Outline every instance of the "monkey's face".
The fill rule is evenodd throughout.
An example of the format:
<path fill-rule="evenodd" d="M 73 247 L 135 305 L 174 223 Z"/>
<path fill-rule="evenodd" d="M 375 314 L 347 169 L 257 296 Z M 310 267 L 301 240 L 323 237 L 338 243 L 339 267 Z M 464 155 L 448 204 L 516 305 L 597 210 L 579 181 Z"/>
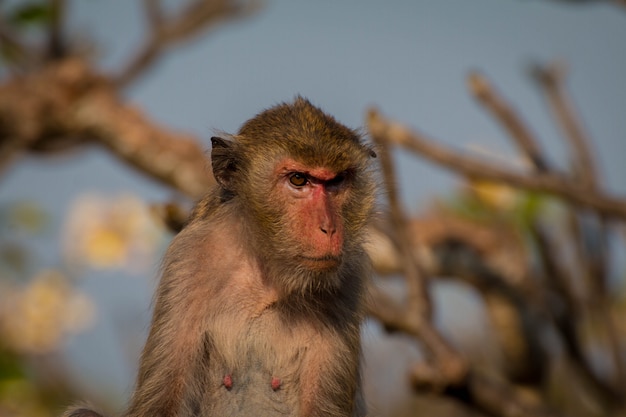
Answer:
<path fill-rule="evenodd" d="M 282 286 L 286 291 L 336 287 L 343 267 L 352 254 L 360 251 L 362 229 L 371 215 L 374 198 L 374 187 L 370 170 L 370 160 L 375 155 L 371 149 L 363 144 L 359 135 L 327 115 L 304 99 L 298 98 L 293 105 L 283 104 L 264 111 L 244 124 L 238 134 L 227 140 L 213 137 L 212 161 L 214 176 L 223 191 L 222 197 L 224 201 L 234 200 L 246 230 L 245 241 L 253 245 L 253 252 L 267 271 L 284 281 Z"/>
<path fill-rule="evenodd" d="M 344 246 L 344 228 L 342 212 L 348 193 L 351 176 L 348 170 L 337 172 L 324 167 L 308 166 L 290 158 L 284 158 L 277 163 L 273 173 L 275 179 L 272 203 L 285 221 L 281 231 L 287 242 L 291 240 L 294 259 L 307 269 L 318 270 L 334 269 L 340 265 Z"/>

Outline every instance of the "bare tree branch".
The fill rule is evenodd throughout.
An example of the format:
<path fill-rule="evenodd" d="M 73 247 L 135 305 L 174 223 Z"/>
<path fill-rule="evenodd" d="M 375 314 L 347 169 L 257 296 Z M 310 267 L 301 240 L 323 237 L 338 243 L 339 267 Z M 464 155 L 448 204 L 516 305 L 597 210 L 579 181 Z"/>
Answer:
<path fill-rule="evenodd" d="M 514 172 L 509 168 L 455 152 L 424 137 L 398 124 L 387 121 L 377 111 L 370 111 L 368 122 L 372 133 L 384 137 L 390 142 L 410 150 L 447 168 L 460 173 L 469 177 L 482 178 L 502 182 L 525 189 L 553 194 L 581 207 L 586 207 L 605 214 L 622 220 L 626 219 L 626 200 L 613 197 L 597 191 L 584 189 L 561 176 L 550 174 L 530 175 Z"/>
<path fill-rule="evenodd" d="M 618 7 L 622 7 L 626 8 L 626 0 L 553 0 L 560 3 L 569 3 L 573 5 L 591 3 L 611 3 L 616 6 Z"/>
<path fill-rule="evenodd" d="M 149 120 L 137 110 L 125 104 L 116 96 L 105 90 L 97 94 L 93 94 L 77 105 L 75 114 L 77 126 L 80 132 L 87 137 L 104 145 L 119 157 L 141 171 L 177 189 L 194 198 L 198 198 L 212 185 L 212 177 L 207 169 L 208 161 L 203 150 L 193 136 L 169 131 Z"/>
<path fill-rule="evenodd" d="M 591 310 L 599 316 L 599 321 L 604 324 L 616 372 L 617 387 L 626 387 L 626 365 L 622 357 L 622 347 L 617 332 L 613 315 L 610 310 L 610 296 L 607 292 L 608 269 L 610 253 L 608 249 L 608 227 L 606 218 L 601 212 L 598 218 L 590 218 L 583 213 L 572 213 L 570 222 L 577 258 L 582 264 L 582 270 L 586 271 L 585 278 L 589 288 L 588 295 Z M 572 156 L 570 166 L 574 176 L 582 181 L 582 186 L 598 190 L 602 181 L 597 169 L 591 140 L 583 128 L 579 116 L 575 113 L 572 101 L 568 96 L 565 86 L 566 69 L 564 64 L 554 63 L 546 66 L 535 65 L 532 72 L 533 77 L 546 97 L 555 118 L 563 130 L 563 135 L 570 146 Z"/>
<path fill-rule="evenodd" d="M 160 0 L 143 0 L 144 12 L 148 21 L 151 31 L 154 32 L 162 25 L 164 17 L 161 2 Z"/>
<path fill-rule="evenodd" d="M 542 154 L 538 142 L 530 130 L 512 108 L 512 107 L 490 84 L 484 76 L 476 72 L 469 74 L 468 81 L 468 85 L 475 98 L 492 114 L 495 120 L 501 124 L 515 141 L 518 147 L 538 171 L 545 171 L 549 165 Z"/>
<path fill-rule="evenodd" d="M 572 153 L 572 161 L 571 165 L 575 170 L 575 176 L 587 187 L 598 187 L 598 174 L 590 144 L 590 140 L 576 117 L 571 103 L 567 96 L 563 83 L 565 75 L 565 69 L 563 65 L 553 64 L 549 66 L 534 65 L 532 72 L 533 77 L 545 93 L 556 120 L 562 129 L 565 137 L 569 142 Z"/>
<path fill-rule="evenodd" d="M 213 182 L 212 176 L 207 172 L 207 161 L 202 147 L 193 136 L 170 131 L 148 119 L 136 109 L 124 103 L 110 84 L 82 61 L 72 59 L 60 62 L 30 76 L 14 79 L 0 86 L 0 160 L 8 161 L 20 150 L 30 150 L 44 152 L 72 148 L 90 143 L 99 143 L 107 147 L 121 159 L 148 175 L 181 191 L 194 198 L 201 196 Z"/>
<path fill-rule="evenodd" d="M 473 373 L 468 379 L 467 384 L 459 389 L 446 392 L 445 394 L 458 398 L 489 416 L 510 417 L 559 417 L 561 414 L 542 405 L 538 404 L 532 404 L 501 382 L 477 373 Z"/>
<path fill-rule="evenodd" d="M 535 65 L 532 72 L 534 78 L 547 100 L 556 120 L 563 130 L 563 136 L 569 146 L 571 155 L 570 162 L 570 169 L 574 177 L 580 181 L 582 186 L 592 189 L 599 189 L 601 181 L 596 165 L 590 139 L 583 129 L 579 117 L 575 114 L 570 100 L 567 96 L 565 85 L 565 65 L 555 63 L 547 66 Z M 572 212 L 570 221 L 572 234 L 579 260 L 582 264 L 582 270 L 587 272 L 585 278 L 588 283 L 590 298 L 603 297 L 606 293 L 608 258 L 606 235 L 607 230 L 606 219 L 601 216 L 596 222 L 584 213 Z M 589 245 L 590 234 L 594 244 Z M 585 217 L 592 221 L 584 221 Z"/>
<path fill-rule="evenodd" d="M 114 84 L 119 88 L 124 88 L 135 80 L 146 71 L 150 69 L 167 49 L 177 43 L 188 39 L 214 27 L 222 21 L 246 16 L 257 9 L 257 5 L 255 1 L 240 2 L 236 0 L 196 0 L 192 2 L 174 16 L 168 18 L 164 18 L 157 1 L 148 0 L 144 2 L 146 12 L 152 32 L 145 42 L 143 46 L 130 60 L 113 80 Z"/>
<path fill-rule="evenodd" d="M 449 215 L 440 210 L 435 214 L 412 219 L 408 227 L 412 237 L 412 247 L 424 271 L 431 277 L 445 277 L 469 284 L 482 296 L 503 357 L 502 369 L 508 380 L 536 390 L 545 380 L 548 357 L 537 329 L 540 325 L 538 311 L 542 309 L 543 296 L 530 281 L 529 257 L 519 236 L 502 225 L 483 224 Z"/>
<path fill-rule="evenodd" d="M 485 178 L 498 181 L 503 181 L 513 185 L 534 190 L 554 193 L 582 206 L 590 206 L 604 215 L 608 213 L 617 214 L 620 218 L 624 218 L 626 202 L 597 192 L 593 199 L 587 199 L 589 188 L 576 190 L 577 186 L 564 178 L 547 171 L 547 166 L 534 140 L 502 98 L 496 95 L 483 78 L 475 78 L 470 81 L 479 99 L 509 131 L 516 140 L 523 152 L 529 155 L 535 169 L 543 171 L 533 175 L 518 174 L 506 168 L 467 156 L 461 155 L 429 141 L 422 136 L 411 132 L 399 125 L 384 121 L 377 113 L 372 112 L 369 117 L 372 134 L 379 128 L 378 133 L 392 143 L 398 144 L 414 151 L 436 162 L 472 178 Z M 600 380 L 591 372 L 585 357 L 580 354 L 579 341 L 575 334 L 574 326 L 563 326 L 563 321 L 556 323 L 562 334 L 570 342 L 571 353 L 579 353 L 573 357 L 579 364 L 584 374 L 611 402 L 615 400 L 614 390 Z M 612 351 L 615 359 L 615 352 L 620 343 L 616 336 L 612 338 Z M 543 247 L 544 255 L 552 257 L 556 255 L 546 252 L 548 247 Z M 545 236 L 539 236 L 538 243 L 545 243 Z M 577 315 L 575 311 L 570 311 L 570 320 Z M 615 332 L 610 332 L 609 337 L 615 336 Z M 555 262 L 547 260 L 553 267 Z M 597 197 L 603 200 L 598 204 Z"/>
<path fill-rule="evenodd" d="M 432 314 L 432 303 L 428 289 L 427 279 L 421 271 L 413 255 L 407 230 L 407 221 L 400 203 L 397 188 L 396 177 L 387 144 L 374 134 L 373 139 L 380 151 L 379 154 L 380 165 L 384 180 L 387 198 L 389 202 L 389 215 L 400 254 L 400 258 L 403 265 L 403 270 L 407 284 L 408 290 L 408 315 L 419 315 L 430 321 Z"/>
<path fill-rule="evenodd" d="M 412 386 L 418 390 L 426 389 L 444 394 L 452 398 L 489 415 L 506 417 L 521 416 L 527 417 L 536 416 L 555 417 L 559 415 L 541 405 L 530 404 L 511 389 L 505 381 L 495 381 L 489 377 L 472 372 L 468 372 L 464 362 L 453 356 L 444 365 L 450 368 L 444 371 L 425 362 L 414 365 L 410 374 Z M 432 328 L 422 329 L 417 322 L 407 315 L 404 307 L 400 306 L 391 298 L 375 287 L 371 286 L 368 306 L 370 315 L 381 322 L 388 330 L 400 331 L 424 341 L 429 340 L 437 351 L 445 351 L 445 346 L 436 347 L 440 343 L 445 343 L 438 335 L 429 333 Z M 452 374 L 465 375 L 464 378 L 452 380 L 445 377 Z"/>
<path fill-rule="evenodd" d="M 47 54 L 50 59 L 59 59 L 64 57 L 68 52 L 64 37 L 64 21 L 66 13 L 66 0 L 50 0 L 51 16 L 51 21 L 49 26 Z"/>
<path fill-rule="evenodd" d="M 5 61 L 9 64 L 21 69 L 25 68 L 31 65 L 35 59 L 35 56 L 29 46 L 20 39 L 8 26 L 2 16 L 0 16 L 0 46 L 4 50 L 4 54 L 7 55 Z"/>
<path fill-rule="evenodd" d="M 531 225 L 531 234 L 537 246 L 540 264 L 544 273 L 544 278 L 550 292 L 548 297 L 559 297 L 562 304 L 546 303 L 559 333 L 572 360 L 586 378 L 602 393 L 615 401 L 616 391 L 597 377 L 583 351 L 577 327 L 584 307 L 574 294 L 564 269 L 560 263 L 561 257 L 544 227 L 535 220 Z M 469 80 L 470 88 L 481 104 L 491 111 L 495 120 L 507 128 L 511 138 L 516 141 L 520 149 L 530 160 L 535 171 L 541 173 L 546 173 L 551 171 L 539 148 L 538 144 L 510 106 L 493 88 L 482 75 L 472 74 Z M 552 81 L 549 95 L 553 106 L 560 109 L 561 119 L 571 121 L 576 119 L 570 113 L 562 95 L 563 91 L 561 87 L 555 89 Z M 577 219 L 573 219 L 575 234 L 572 240 L 578 252 L 577 261 L 585 263 L 586 255 Z M 582 152 L 585 158 L 589 148 L 587 139 L 583 140 L 579 136 L 578 140 L 571 140 L 576 155 Z M 553 70 L 536 67 L 535 74 L 539 80 L 553 80 L 553 76 L 548 74 Z M 593 176 L 593 188 L 597 184 Z M 571 130 L 579 131 L 575 125 Z M 591 156 L 587 163 L 592 164 Z"/>
<path fill-rule="evenodd" d="M 425 367 L 418 367 L 414 369 L 413 378 L 431 386 L 435 388 L 458 383 L 465 378 L 467 371 L 467 366 L 464 361 L 432 324 L 432 302 L 430 297 L 427 279 L 420 269 L 411 246 L 406 219 L 402 209 L 397 190 L 396 179 L 387 144 L 383 139 L 373 134 L 373 139 L 380 149 L 379 156 L 389 204 L 391 223 L 393 227 L 393 235 L 396 239 L 404 276 L 407 283 L 408 295 L 404 309 L 407 323 L 412 329 L 412 334 L 422 342 L 428 357 L 434 361 L 433 365 L 436 372 L 436 380 L 432 379 L 433 373 L 428 371 L 426 378 L 419 372 Z"/>

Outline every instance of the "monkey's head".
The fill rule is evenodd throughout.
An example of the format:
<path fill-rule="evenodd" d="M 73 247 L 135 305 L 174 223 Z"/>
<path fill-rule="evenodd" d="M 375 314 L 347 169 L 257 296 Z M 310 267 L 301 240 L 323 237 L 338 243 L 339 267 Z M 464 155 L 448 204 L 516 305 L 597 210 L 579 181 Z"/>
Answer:
<path fill-rule="evenodd" d="M 344 126 L 305 99 L 298 97 L 293 104 L 280 104 L 261 113 L 245 123 L 237 134 L 227 140 L 213 136 L 212 164 L 214 176 L 220 187 L 223 201 L 238 202 L 239 210 L 255 246 L 256 253 L 261 253 L 262 260 L 271 270 L 300 271 L 307 282 L 283 283 L 283 289 L 321 288 L 338 285 L 339 276 L 333 273 L 340 269 L 348 255 L 361 250 L 361 236 L 363 228 L 370 216 L 374 201 L 374 188 L 370 170 L 370 160 L 375 154 L 362 140 L 357 132 Z"/>

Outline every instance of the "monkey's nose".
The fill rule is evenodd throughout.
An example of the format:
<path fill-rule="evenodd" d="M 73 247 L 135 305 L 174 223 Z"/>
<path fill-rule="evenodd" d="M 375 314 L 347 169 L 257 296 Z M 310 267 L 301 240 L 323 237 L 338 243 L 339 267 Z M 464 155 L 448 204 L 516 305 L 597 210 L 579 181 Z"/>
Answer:
<path fill-rule="evenodd" d="M 334 228 L 324 227 L 320 227 L 320 229 L 324 234 L 328 234 L 332 236 L 334 233 L 335 235 L 336 229 Z"/>

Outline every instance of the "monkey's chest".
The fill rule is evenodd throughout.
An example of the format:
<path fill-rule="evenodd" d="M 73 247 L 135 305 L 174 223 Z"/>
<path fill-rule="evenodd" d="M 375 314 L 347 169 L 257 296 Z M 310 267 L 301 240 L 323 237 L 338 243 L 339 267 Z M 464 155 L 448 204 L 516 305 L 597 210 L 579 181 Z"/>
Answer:
<path fill-rule="evenodd" d="M 301 377 L 303 371 L 311 364 L 309 352 L 315 338 L 301 333 L 295 334 L 290 327 L 277 321 L 271 314 L 247 322 L 241 326 L 224 327 L 216 326 L 208 331 L 206 337 L 204 364 L 206 383 L 206 402 L 211 415 L 233 416 L 250 415 L 274 415 L 295 416 L 300 414 L 303 384 Z"/>

